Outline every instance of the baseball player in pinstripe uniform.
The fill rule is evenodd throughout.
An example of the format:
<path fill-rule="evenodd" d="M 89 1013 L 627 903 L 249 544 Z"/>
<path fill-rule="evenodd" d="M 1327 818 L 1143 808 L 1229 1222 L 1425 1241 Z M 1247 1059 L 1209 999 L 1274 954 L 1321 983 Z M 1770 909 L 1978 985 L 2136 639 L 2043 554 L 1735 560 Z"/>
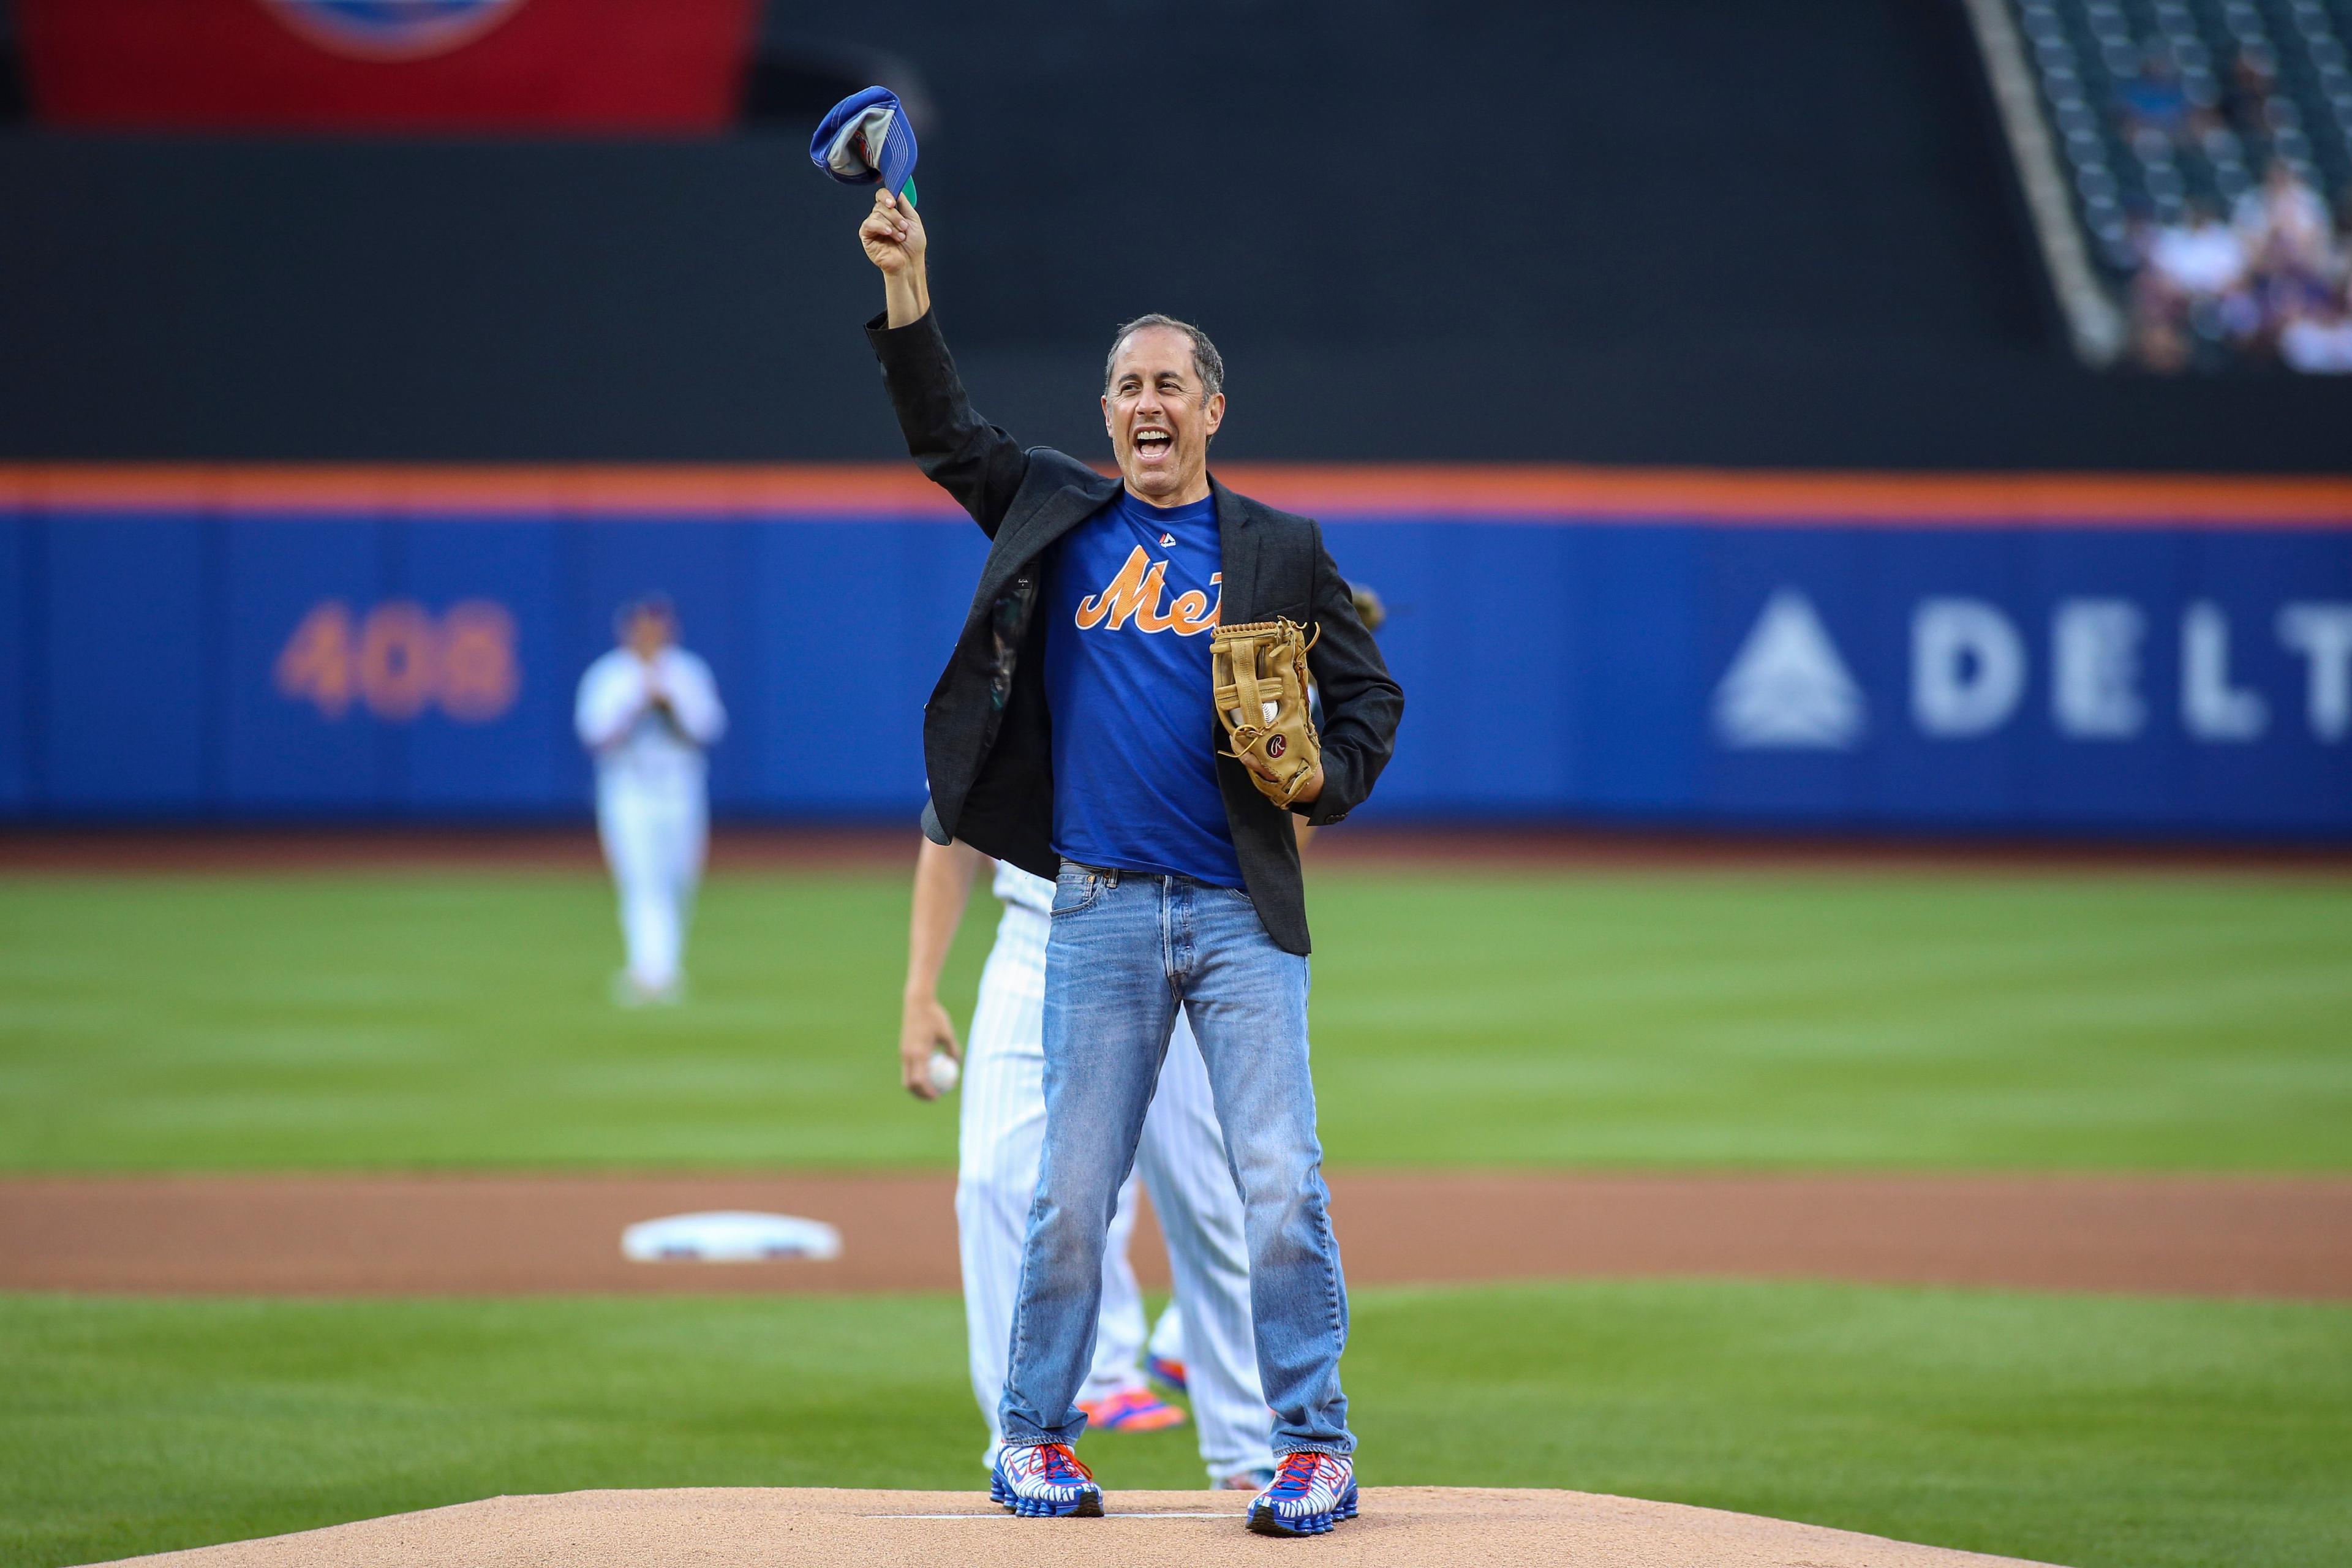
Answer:
<path fill-rule="evenodd" d="M 1104 1253 L 1102 1297 L 1088 1375 L 1080 1397 L 1094 1426 L 1116 1431 L 1171 1423 L 1129 1417 L 1153 1409 L 1138 1366 L 1145 1343 L 1143 1303 L 1128 1257 L 1138 1176 L 1150 1192 L 1169 1247 L 1176 1298 L 1150 1340 L 1154 1365 L 1181 1377 L 1193 1404 L 1202 1456 L 1213 1485 L 1256 1491 L 1271 1479 L 1270 1422 L 1255 1360 L 1243 1214 L 1198 1047 L 1180 1019 Z M 1036 1187 L 1045 1127 L 1043 1022 L 1046 939 L 1055 885 L 1006 864 L 997 864 L 992 888 L 1003 909 L 982 976 L 963 1067 L 957 1206 L 972 1387 L 990 1427 L 989 1464 L 993 1463 L 1024 1242 Z M 918 866 L 901 1044 L 902 1081 L 918 1097 L 933 1099 L 932 1052 L 957 1053 L 953 1025 L 937 998 L 937 978 L 983 856 L 965 846 L 923 841 Z"/>
<path fill-rule="evenodd" d="M 676 1002 L 682 996 L 684 944 L 705 856 L 708 828 L 706 749 L 722 737 L 728 721 L 709 665 L 677 644 L 677 616 L 667 599 L 656 594 L 623 606 L 614 619 L 619 646 L 597 659 L 583 675 L 575 698 L 575 728 L 581 741 L 595 757 L 598 833 L 617 888 L 627 962 L 614 986 L 615 999 L 627 1005 Z"/>

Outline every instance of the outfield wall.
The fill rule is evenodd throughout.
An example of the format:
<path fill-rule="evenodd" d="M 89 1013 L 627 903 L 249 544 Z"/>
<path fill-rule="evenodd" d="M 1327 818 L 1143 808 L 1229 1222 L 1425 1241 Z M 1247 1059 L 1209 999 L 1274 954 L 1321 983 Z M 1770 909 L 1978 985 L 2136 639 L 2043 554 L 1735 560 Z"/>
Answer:
<path fill-rule="evenodd" d="M 1225 475 L 1238 488 L 1320 517 L 1342 570 L 1381 589 L 1395 613 L 1381 639 L 1409 699 L 1398 755 L 1365 819 L 1559 817 L 1863 829 L 2352 838 L 2352 481 L 1714 474 L 1651 470 L 1255 468 Z M 583 812 L 590 773 L 569 729 L 572 691 L 623 598 L 658 587 L 678 603 L 688 644 L 711 660 L 734 723 L 712 761 L 716 805 L 740 816 L 910 819 L 920 800 L 919 710 L 964 613 L 986 542 L 906 468 L 875 467 L 688 469 L 207 469 L 0 468 L 0 816 L 32 820 L 537 817 Z"/>

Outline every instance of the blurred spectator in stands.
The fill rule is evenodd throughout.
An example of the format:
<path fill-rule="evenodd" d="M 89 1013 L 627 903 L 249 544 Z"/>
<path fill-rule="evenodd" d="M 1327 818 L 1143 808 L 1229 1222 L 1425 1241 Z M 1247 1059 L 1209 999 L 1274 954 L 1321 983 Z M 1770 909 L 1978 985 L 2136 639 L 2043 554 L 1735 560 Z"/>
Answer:
<path fill-rule="evenodd" d="M 2149 132 L 2173 145 L 2189 145 L 2219 122 L 2212 114 L 2195 104 L 2186 89 L 2179 69 L 2168 48 L 2159 44 L 2148 47 L 2142 68 L 2121 86 L 2119 93 L 2126 141 Z"/>
<path fill-rule="evenodd" d="M 2273 161 L 2261 185 L 2242 196 L 2226 225 L 2210 206 L 2192 201 L 2181 224 L 2141 227 L 2137 245 L 2145 261 L 2130 284 L 2134 357 L 2143 368 L 2158 373 L 2225 366 L 2233 361 L 2276 362 L 2296 371 L 2336 374 L 2345 371 L 2347 281 L 2352 279 L 2352 252 L 2338 227 L 2352 213 L 2336 213 L 2284 160 Z"/>
<path fill-rule="evenodd" d="M 2341 284 L 2292 315 L 2279 331 L 2278 345 L 2281 360 L 2292 370 L 2307 374 L 2352 374 L 2352 299 Z"/>
<path fill-rule="evenodd" d="M 2239 50 L 2230 76 L 2228 101 L 2230 121 L 2242 135 L 2267 135 L 2268 129 L 2266 108 L 2276 83 L 2276 63 L 2265 47 L 2250 43 Z"/>
<path fill-rule="evenodd" d="M 2259 323 L 2259 312 L 2249 298 L 2248 258 L 2241 237 L 2207 204 L 2191 202 L 2179 224 L 2142 227 L 2138 243 L 2145 260 L 2132 285 L 2131 301 L 2136 354 L 2144 369 L 2168 373 L 2200 366 L 2214 358 L 2226 340 L 2243 335 Z"/>
<path fill-rule="evenodd" d="M 2242 195 L 2232 219 L 2252 265 L 2267 273 L 2292 273 L 2331 281 L 2338 265 L 2333 218 L 2324 199 L 2300 178 L 2284 160 L 2273 159 L 2261 185 Z"/>
<path fill-rule="evenodd" d="M 2157 228 L 2148 247 L 2148 262 L 2158 281 L 2190 302 L 2221 299 L 2244 283 L 2250 261 L 2247 247 L 2240 232 L 2221 221 L 2211 206 L 2200 201 L 2189 203 L 2183 222 Z"/>

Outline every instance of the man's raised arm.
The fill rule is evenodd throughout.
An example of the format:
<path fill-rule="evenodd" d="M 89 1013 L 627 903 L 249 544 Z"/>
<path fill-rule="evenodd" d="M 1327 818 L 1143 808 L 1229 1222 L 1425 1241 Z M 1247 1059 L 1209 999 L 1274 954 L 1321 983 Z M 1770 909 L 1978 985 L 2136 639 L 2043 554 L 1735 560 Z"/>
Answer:
<path fill-rule="evenodd" d="M 866 328 L 911 455 L 927 476 L 948 490 L 992 538 L 1027 470 L 1027 456 L 1008 434 L 982 419 L 972 408 L 930 311 L 926 258 L 927 232 L 916 207 L 881 188 L 858 233 L 866 255 L 884 277 L 887 311 Z"/>

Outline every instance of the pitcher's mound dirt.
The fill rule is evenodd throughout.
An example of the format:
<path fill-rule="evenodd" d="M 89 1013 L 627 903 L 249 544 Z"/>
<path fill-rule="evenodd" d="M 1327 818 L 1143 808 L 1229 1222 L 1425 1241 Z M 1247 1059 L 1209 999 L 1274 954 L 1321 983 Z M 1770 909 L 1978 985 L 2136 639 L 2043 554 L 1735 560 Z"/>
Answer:
<path fill-rule="evenodd" d="M 1609 1568 L 1979 1568 L 2021 1562 L 1730 1512 L 1572 1491 L 1488 1489 L 1367 1488 L 1362 1517 L 1318 1540 L 1255 1537 L 1242 1526 L 1243 1495 L 1213 1492 L 1112 1492 L 1103 1520 L 1018 1521 L 971 1492 L 762 1489 L 606 1490 L 497 1499 L 289 1535 L 124 1561 L 210 1568 L 588 1568 L 673 1562 L 700 1568 L 1003 1568 L 1048 1561 L 1056 1568 L 1223 1568 L 1224 1564 L 1413 1565 L 1607 1564 Z"/>

